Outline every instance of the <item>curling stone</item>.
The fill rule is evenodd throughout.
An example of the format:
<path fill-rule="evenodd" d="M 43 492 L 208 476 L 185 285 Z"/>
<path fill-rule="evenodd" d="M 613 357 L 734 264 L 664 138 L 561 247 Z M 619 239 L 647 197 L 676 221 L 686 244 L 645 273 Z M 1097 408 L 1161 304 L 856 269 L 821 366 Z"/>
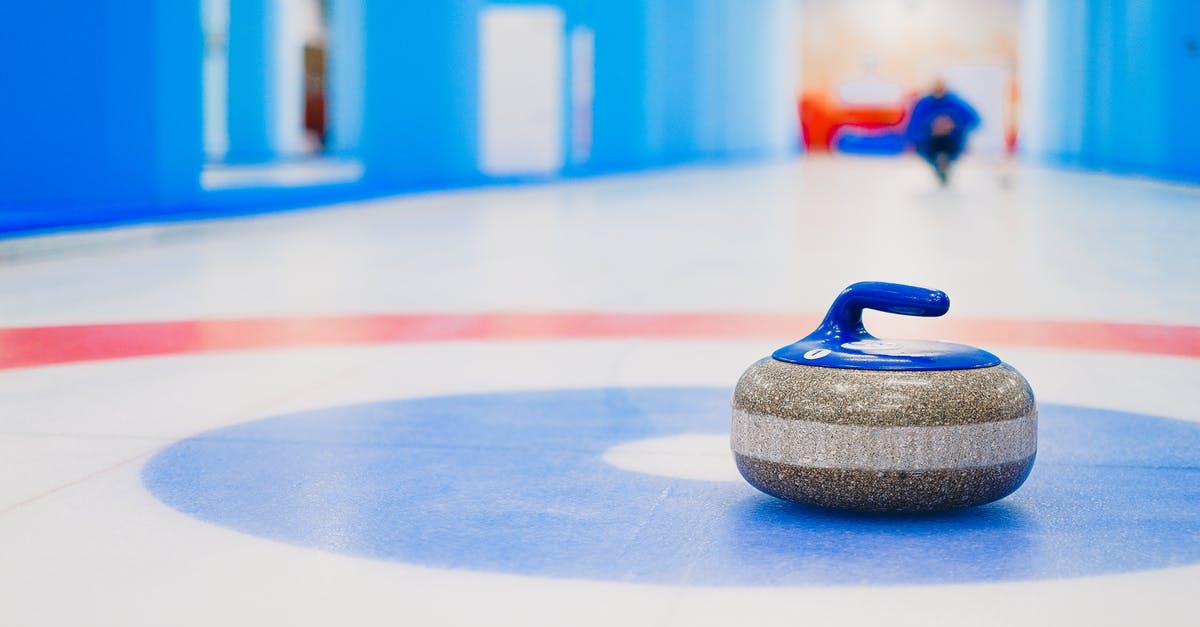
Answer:
<path fill-rule="evenodd" d="M 861 322 L 864 308 L 912 316 L 941 316 L 949 310 L 949 298 L 941 291 L 890 283 L 862 282 L 849 286 L 837 297 L 819 327 L 808 336 L 753 364 L 739 379 L 732 402 L 731 444 L 739 471 L 750 484 L 769 495 L 796 502 L 849 510 L 905 512 L 938 510 L 984 504 L 1011 494 L 1024 482 L 1034 464 L 1037 436 L 1037 411 L 1034 396 L 1024 376 L 989 352 L 965 345 L 934 341 L 877 339 L 868 333 Z"/>

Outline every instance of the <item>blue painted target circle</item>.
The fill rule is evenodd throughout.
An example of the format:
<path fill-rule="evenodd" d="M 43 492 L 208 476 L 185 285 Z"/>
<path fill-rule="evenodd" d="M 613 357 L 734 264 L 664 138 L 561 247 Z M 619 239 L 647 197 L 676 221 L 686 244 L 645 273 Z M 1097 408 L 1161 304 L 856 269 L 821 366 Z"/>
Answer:
<path fill-rule="evenodd" d="M 900 584 L 1041 579 L 1133 571 L 1200 563 L 1200 425 L 1163 418 L 1062 405 L 1041 405 L 1039 459 L 1027 483 L 1010 498 L 974 509 L 920 516 L 855 515 L 793 505 L 764 495 L 745 484 L 671 478 L 616 469 L 600 459 L 607 448 L 623 442 L 688 433 L 727 433 L 730 390 L 719 388 L 634 388 L 557 390 L 418 398 L 339 407 L 274 417 L 220 429 L 170 445 L 147 463 L 142 474 L 148 490 L 171 507 L 206 521 L 265 538 L 348 554 L 436 567 L 557 577 L 687 585 L 762 585 Z"/>

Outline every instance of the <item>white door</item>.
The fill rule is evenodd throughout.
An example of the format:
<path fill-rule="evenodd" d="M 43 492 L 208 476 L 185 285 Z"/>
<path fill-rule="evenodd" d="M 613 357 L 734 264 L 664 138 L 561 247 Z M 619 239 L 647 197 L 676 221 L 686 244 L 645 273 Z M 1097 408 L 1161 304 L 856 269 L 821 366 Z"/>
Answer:
<path fill-rule="evenodd" d="M 480 24 L 480 169 L 490 175 L 552 175 L 562 169 L 564 158 L 564 19 L 562 11 L 556 7 L 523 6 L 519 7 L 491 7 L 483 11 Z"/>

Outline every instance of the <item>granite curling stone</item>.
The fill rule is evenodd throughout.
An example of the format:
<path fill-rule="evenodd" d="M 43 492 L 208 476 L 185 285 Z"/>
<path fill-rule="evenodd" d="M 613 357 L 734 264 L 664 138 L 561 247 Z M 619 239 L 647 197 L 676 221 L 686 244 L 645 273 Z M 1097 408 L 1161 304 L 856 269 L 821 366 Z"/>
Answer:
<path fill-rule="evenodd" d="M 739 379 L 732 402 L 731 445 L 739 471 L 751 485 L 770 495 L 791 501 L 839 509 L 882 512 L 930 511 L 979 505 L 1008 496 L 1022 484 L 1034 464 L 1037 438 L 1037 408 L 1032 390 L 1022 375 L 989 352 L 960 344 L 914 340 L 881 340 L 868 334 L 862 323 L 863 308 L 916 316 L 941 316 L 949 309 L 949 298 L 941 291 L 889 283 L 863 282 L 849 286 L 836 299 L 820 326 L 810 335 L 753 364 Z"/>

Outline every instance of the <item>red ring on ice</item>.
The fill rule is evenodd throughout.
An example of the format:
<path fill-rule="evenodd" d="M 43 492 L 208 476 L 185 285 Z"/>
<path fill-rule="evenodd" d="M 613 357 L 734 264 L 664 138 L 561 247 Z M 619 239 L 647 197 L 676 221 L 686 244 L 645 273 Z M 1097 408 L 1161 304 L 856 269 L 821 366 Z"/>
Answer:
<path fill-rule="evenodd" d="M 820 321 L 816 315 L 768 313 L 691 313 L 549 312 L 541 313 L 463 313 L 391 314 L 194 320 L 0 328 L 0 370 L 102 360 L 223 351 L 299 347 L 480 340 L 583 340 L 636 338 L 666 340 L 769 340 L 780 345 L 796 340 Z M 1200 357 L 1200 326 L 1078 321 L 949 318 L 913 321 L 887 316 L 869 326 L 881 336 L 931 337 L 982 346 L 1003 345 Z"/>

